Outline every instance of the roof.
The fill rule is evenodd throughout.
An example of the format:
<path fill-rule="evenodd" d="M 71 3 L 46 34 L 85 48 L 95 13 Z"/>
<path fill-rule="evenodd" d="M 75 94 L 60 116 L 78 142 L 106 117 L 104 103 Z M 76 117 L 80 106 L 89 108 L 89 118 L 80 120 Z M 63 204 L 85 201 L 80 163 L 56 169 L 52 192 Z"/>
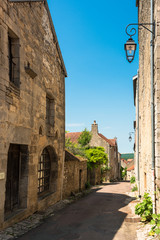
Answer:
<path fill-rule="evenodd" d="M 73 154 L 66 149 L 65 150 L 65 161 L 86 161 L 88 160 L 81 157 L 78 157 Z"/>
<path fill-rule="evenodd" d="M 133 159 L 127 159 L 127 162 L 129 162 L 133 161 Z"/>
<path fill-rule="evenodd" d="M 83 132 L 69 132 L 71 133 L 66 133 L 65 136 L 66 138 L 70 138 L 70 140 L 74 143 L 78 143 L 78 139 L 82 133 Z M 109 139 L 107 138 L 103 135 L 99 133 L 97 134 L 102 138 L 111 146 L 115 146 L 116 144 L 116 139 Z"/>
<path fill-rule="evenodd" d="M 74 143 L 78 143 L 78 139 L 80 136 L 82 132 L 69 132 L 71 133 L 66 133 L 65 136 L 66 138 L 70 138 L 70 140 Z"/>
<path fill-rule="evenodd" d="M 127 160 L 123 159 L 120 160 L 122 161 L 126 164 L 127 164 Z"/>
<path fill-rule="evenodd" d="M 99 133 L 97 134 L 102 138 L 108 143 L 110 144 L 108 145 L 115 146 L 116 144 L 116 139 L 109 139 L 107 138 L 103 135 Z"/>
<path fill-rule="evenodd" d="M 9 0 L 9 2 L 17 3 L 30 2 L 44 2 L 44 4 L 46 8 L 48 14 L 49 20 L 50 23 L 53 36 L 54 42 L 56 46 L 59 57 L 61 61 L 62 66 L 61 64 L 61 66 L 64 73 L 65 77 L 67 77 L 67 73 L 64 62 L 60 48 L 57 37 L 53 23 L 50 11 L 48 5 L 47 0 Z"/>
<path fill-rule="evenodd" d="M 134 170 L 134 165 L 131 166 L 131 167 L 126 170 L 128 171 Z"/>
<path fill-rule="evenodd" d="M 125 159 L 126 160 L 130 159 L 134 159 L 134 153 L 124 153 L 126 154 L 121 154 L 121 159 Z"/>

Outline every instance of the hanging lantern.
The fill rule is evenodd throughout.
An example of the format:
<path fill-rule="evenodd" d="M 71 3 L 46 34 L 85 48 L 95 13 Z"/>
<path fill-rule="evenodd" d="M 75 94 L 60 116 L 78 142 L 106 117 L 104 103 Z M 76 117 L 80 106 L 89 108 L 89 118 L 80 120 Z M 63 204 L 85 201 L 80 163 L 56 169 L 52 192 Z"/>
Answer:
<path fill-rule="evenodd" d="M 137 45 L 131 37 L 130 37 L 124 46 L 126 53 L 126 57 L 129 63 L 131 63 L 134 59 L 136 49 Z"/>

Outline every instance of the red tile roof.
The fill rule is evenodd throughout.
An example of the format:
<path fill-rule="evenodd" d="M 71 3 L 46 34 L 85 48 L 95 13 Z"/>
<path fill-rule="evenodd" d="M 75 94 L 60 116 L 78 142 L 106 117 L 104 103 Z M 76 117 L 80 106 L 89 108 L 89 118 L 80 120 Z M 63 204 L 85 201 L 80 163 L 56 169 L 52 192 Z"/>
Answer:
<path fill-rule="evenodd" d="M 70 140 L 74 143 L 78 143 L 78 139 L 82 132 L 68 132 L 70 133 L 66 133 L 65 136 L 66 138 L 70 138 Z M 116 144 L 116 139 L 109 139 L 107 138 L 103 135 L 99 133 L 97 134 L 102 138 L 111 146 L 115 146 Z"/>
<path fill-rule="evenodd" d="M 123 159 L 120 160 L 122 161 L 126 164 L 127 164 L 127 160 Z"/>
<path fill-rule="evenodd" d="M 128 171 L 134 170 L 134 165 L 131 166 L 131 167 L 126 170 Z"/>
<path fill-rule="evenodd" d="M 70 138 L 70 140 L 74 143 L 78 143 L 78 139 L 82 132 L 69 132 L 71 133 L 66 133 L 65 136 L 66 138 Z"/>
<path fill-rule="evenodd" d="M 133 159 L 127 159 L 127 162 L 129 162 L 133 161 Z"/>
<path fill-rule="evenodd" d="M 108 143 L 112 146 L 115 146 L 116 144 L 116 139 L 109 139 L 107 138 L 103 135 L 99 133 L 97 134 L 102 138 Z"/>

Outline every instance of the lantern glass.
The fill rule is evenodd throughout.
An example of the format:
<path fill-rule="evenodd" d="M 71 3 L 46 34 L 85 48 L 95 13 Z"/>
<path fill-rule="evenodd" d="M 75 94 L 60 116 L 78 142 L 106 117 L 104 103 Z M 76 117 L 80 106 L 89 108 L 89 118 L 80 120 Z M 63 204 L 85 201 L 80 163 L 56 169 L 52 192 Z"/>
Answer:
<path fill-rule="evenodd" d="M 126 42 L 125 47 L 126 55 L 128 62 L 130 62 L 131 63 L 134 59 L 136 48 L 137 45 L 136 44 L 132 38 L 128 38 L 130 39 Z"/>
<path fill-rule="evenodd" d="M 129 137 L 129 140 L 131 143 L 132 139 L 131 134 Z"/>

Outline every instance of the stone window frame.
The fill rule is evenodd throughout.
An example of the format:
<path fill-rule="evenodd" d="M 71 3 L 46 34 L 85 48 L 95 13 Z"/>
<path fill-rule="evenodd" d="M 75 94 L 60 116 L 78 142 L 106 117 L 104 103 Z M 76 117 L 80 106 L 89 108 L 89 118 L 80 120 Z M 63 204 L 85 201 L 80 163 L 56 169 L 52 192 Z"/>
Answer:
<path fill-rule="evenodd" d="M 44 147 L 39 158 L 38 167 L 38 173 L 39 171 L 39 164 L 41 161 L 41 157 L 45 149 L 47 149 L 48 153 L 50 157 L 50 169 L 48 189 L 44 189 L 44 191 L 40 192 L 39 191 L 39 175 L 37 179 L 38 180 L 37 184 L 38 184 L 37 188 L 38 200 L 42 200 L 43 199 L 49 195 L 55 193 L 57 190 L 58 171 L 58 157 L 56 153 L 54 148 L 52 146 L 48 145 L 49 146 Z"/>
<path fill-rule="evenodd" d="M 55 102 L 54 98 L 53 98 L 48 95 L 46 95 L 46 124 L 52 127 L 54 127 L 55 123 Z"/>
<path fill-rule="evenodd" d="M 20 87 L 20 40 L 18 36 L 9 28 L 8 29 L 8 68 L 9 80 L 10 84 L 12 87 L 16 87 L 18 90 Z"/>
<path fill-rule="evenodd" d="M 50 184 L 50 180 L 51 164 L 51 160 L 49 152 L 47 148 L 48 147 L 44 148 L 40 158 L 39 160 L 38 167 L 38 193 L 39 195 L 44 193 L 45 192 L 49 190 Z"/>

